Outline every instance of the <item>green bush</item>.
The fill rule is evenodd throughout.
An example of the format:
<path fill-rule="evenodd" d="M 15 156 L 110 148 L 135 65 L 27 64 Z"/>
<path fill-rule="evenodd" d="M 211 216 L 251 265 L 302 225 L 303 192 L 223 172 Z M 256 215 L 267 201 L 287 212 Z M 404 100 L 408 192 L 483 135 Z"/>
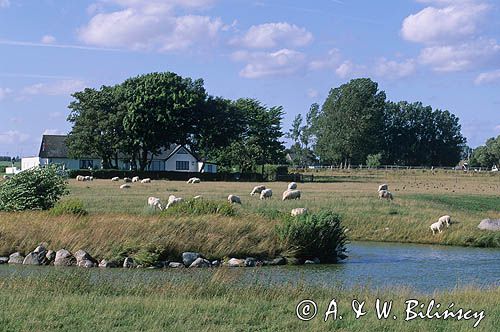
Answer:
<path fill-rule="evenodd" d="M 68 200 L 63 200 L 56 203 L 54 207 L 50 210 L 50 214 L 55 216 L 66 215 L 71 215 L 84 216 L 88 214 L 88 212 L 85 208 L 82 201 L 78 199 L 70 199 Z"/>
<path fill-rule="evenodd" d="M 382 154 L 380 153 L 376 153 L 378 154 L 371 154 L 367 156 L 367 158 L 366 163 L 369 168 L 376 168 L 380 166 L 381 164 Z"/>
<path fill-rule="evenodd" d="M 236 213 L 236 211 L 232 205 L 227 202 L 223 202 L 207 200 L 203 199 L 192 199 L 177 204 L 170 207 L 169 209 L 162 211 L 162 215 L 175 215 L 182 214 L 195 215 L 199 215 L 216 214 L 226 216 L 234 216 Z"/>
<path fill-rule="evenodd" d="M 3 181 L 0 185 L 0 211 L 46 210 L 52 208 L 57 201 L 64 195 L 68 193 L 67 188 L 67 184 L 64 178 L 59 175 L 55 167 L 47 167 L 43 168 L 36 168 L 24 171 L 17 174 L 7 181 Z"/>
<path fill-rule="evenodd" d="M 276 227 L 276 234 L 282 246 L 286 251 L 286 255 L 297 258 L 300 260 L 319 258 L 322 263 L 335 263 L 342 259 L 346 258 L 345 253 L 346 250 L 345 245 L 347 241 L 344 230 L 341 224 L 340 216 L 330 211 L 324 211 L 317 214 L 309 214 L 296 217 L 288 217 L 284 219 L 282 224 Z"/>

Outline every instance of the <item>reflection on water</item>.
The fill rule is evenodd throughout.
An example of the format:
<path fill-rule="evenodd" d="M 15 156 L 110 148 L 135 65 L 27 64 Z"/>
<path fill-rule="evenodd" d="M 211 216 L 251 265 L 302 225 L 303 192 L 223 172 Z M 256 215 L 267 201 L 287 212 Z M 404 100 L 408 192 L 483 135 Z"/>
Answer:
<path fill-rule="evenodd" d="M 234 268 L 230 270 L 237 282 L 266 284 L 301 283 L 309 285 L 322 285 L 350 287 L 357 285 L 367 286 L 371 288 L 380 288 L 400 286 L 411 287 L 424 292 L 447 289 L 468 285 L 483 286 L 500 286 L 500 249 L 467 248 L 425 245 L 396 244 L 372 242 L 355 242 L 349 245 L 349 258 L 342 264 L 330 265 L 286 266 L 254 268 Z M 133 271 L 121 269 L 96 269 L 90 270 L 90 278 L 94 281 L 106 280 L 116 283 L 132 283 L 136 280 L 142 283 L 178 282 L 184 280 L 210 278 L 216 269 L 172 269 L 154 270 L 142 269 Z M 8 265 L 0 265 L 0 278 L 11 276 L 36 276 L 57 268 L 51 267 L 35 267 Z M 58 270 L 73 271 L 77 268 L 62 268 Z"/>

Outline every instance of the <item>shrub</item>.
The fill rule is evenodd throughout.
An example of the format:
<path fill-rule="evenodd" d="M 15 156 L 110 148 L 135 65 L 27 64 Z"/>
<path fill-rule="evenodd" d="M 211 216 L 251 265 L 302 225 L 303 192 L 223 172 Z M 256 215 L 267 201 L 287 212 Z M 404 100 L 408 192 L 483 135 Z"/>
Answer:
<path fill-rule="evenodd" d="M 207 200 L 203 199 L 192 199 L 177 204 L 170 207 L 169 209 L 162 211 L 162 215 L 175 215 L 180 214 L 199 215 L 216 214 L 226 216 L 234 216 L 236 212 L 233 206 L 227 202 L 223 202 Z"/>
<path fill-rule="evenodd" d="M 0 211 L 44 210 L 52 208 L 57 201 L 64 195 L 68 193 L 67 188 L 67 184 L 64 178 L 58 175 L 56 167 L 46 167 L 44 168 L 36 168 L 27 170 L 17 174 L 7 181 L 0 183 Z"/>
<path fill-rule="evenodd" d="M 376 168 L 380 166 L 381 164 L 382 154 L 380 153 L 376 153 L 378 154 L 371 154 L 367 156 L 367 158 L 366 163 L 369 168 Z"/>
<path fill-rule="evenodd" d="M 347 241 L 344 230 L 341 224 L 340 216 L 330 211 L 325 211 L 317 214 L 302 215 L 297 217 L 288 217 L 284 219 L 282 224 L 276 227 L 276 234 L 282 246 L 286 251 L 287 256 L 291 256 L 302 260 L 319 258 L 322 263 L 335 263 L 342 259 L 346 258 L 345 253 L 345 245 Z"/>
<path fill-rule="evenodd" d="M 63 200 L 56 203 L 54 207 L 50 210 L 50 214 L 55 216 L 66 215 L 71 215 L 84 216 L 88 214 L 88 211 L 85 209 L 82 201 L 78 199 L 71 199 L 69 200 Z"/>

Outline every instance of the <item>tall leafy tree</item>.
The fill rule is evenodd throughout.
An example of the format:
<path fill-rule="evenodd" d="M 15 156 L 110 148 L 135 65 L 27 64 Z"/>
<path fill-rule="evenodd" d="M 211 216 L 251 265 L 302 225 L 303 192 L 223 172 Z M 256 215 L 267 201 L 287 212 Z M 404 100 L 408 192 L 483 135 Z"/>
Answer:
<path fill-rule="evenodd" d="M 473 151 L 470 162 L 471 166 L 491 167 L 494 165 L 500 166 L 500 135 L 495 138 L 489 138 L 484 145 L 478 147 Z"/>

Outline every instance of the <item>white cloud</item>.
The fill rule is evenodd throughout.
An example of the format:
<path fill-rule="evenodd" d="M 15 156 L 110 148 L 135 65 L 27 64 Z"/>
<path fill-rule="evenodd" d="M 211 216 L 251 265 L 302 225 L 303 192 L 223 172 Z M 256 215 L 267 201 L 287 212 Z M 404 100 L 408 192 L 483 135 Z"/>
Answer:
<path fill-rule="evenodd" d="M 206 16 L 191 15 L 181 16 L 175 16 L 174 8 L 183 7 L 189 9 L 198 9 L 211 5 L 215 1 L 207 0 L 193 0 L 183 1 L 179 0 L 163 1 L 114 0 L 115 3 L 125 8 L 110 12 L 99 12 L 90 19 L 89 23 L 79 29 L 78 34 L 80 39 L 87 44 L 105 47 L 119 47 L 137 50 L 172 51 L 177 50 L 184 50 L 194 45 L 206 45 L 215 40 L 219 31 L 225 27 L 220 18 L 213 18 Z"/>
<path fill-rule="evenodd" d="M 41 38 L 41 42 L 44 44 L 52 44 L 56 42 L 56 38 L 54 36 L 50 35 L 45 35 Z"/>
<path fill-rule="evenodd" d="M 419 56 L 419 61 L 423 64 L 431 66 L 435 71 L 446 72 L 460 71 L 477 67 L 483 64 L 496 59 L 500 53 L 500 46 L 494 39 L 486 40 L 482 39 L 480 40 L 453 45 L 444 45 L 427 47 L 422 50 Z"/>
<path fill-rule="evenodd" d="M 282 49 L 272 53 L 262 52 L 253 52 L 241 51 L 233 53 L 232 58 L 235 61 L 242 61 L 247 62 L 246 66 L 239 72 L 240 76 L 247 78 L 257 78 L 279 76 L 285 76 L 295 74 L 304 69 L 306 63 L 304 54 L 300 52 L 288 49 Z"/>
<path fill-rule="evenodd" d="M 477 32 L 479 23 L 489 8 L 486 4 L 467 1 L 461 1 L 457 3 L 450 3 L 450 5 L 443 8 L 427 7 L 415 14 L 409 16 L 404 19 L 401 30 L 403 38 L 410 41 L 428 44 L 430 43 L 445 42 L 459 40 L 465 36 L 470 36 Z M 441 1 L 441 3 L 449 3 Z"/>
<path fill-rule="evenodd" d="M 0 0 L 0 8 L 8 8 L 10 5 L 10 1 L 8 0 Z"/>
<path fill-rule="evenodd" d="M 257 48 L 266 49 L 280 47 L 300 47 L 305 46 L 311 43 L 313 39 L 313 35 L 304 28 L 285 22 L 280 22 L 276 23 L 269 23 L 251 26 L 245 34 L 245 35 L 239 38 L 236 38 L 230 42 L 234 44 L 249 48 Z"/>
<path fill-rule="evenodd" d="M 500 132 L 500 125 L 498 125 L 494 127 L 495 130 Z"/>
<path fill-rule="evenodd" d="M 483 84 L 492 83 L 498 81 L 500 81 L 500 69 L 496 70 L 480 73 L 476 78 L 474 82 L 478 85 Z M 500 126 L 497 127 L 500 129 Z"/>
<path fill-rule="evenodd" d="M 45 129 L 45 132 L 44 130 L 43 135 L 65 135 L 66 133 L 60 130 L 56 129 Z"/>
<path fill-rule="evenodd" d="M 333 49 L 328 52 L 328 53 L 326 57 L 320 59 L 316 59 L 310 62 L 308 67 L 312 70 L 335 69 L 338 67 L 341 62 L 342 58 L 340 51 L 337 49 Z"/>
<path fill-rule="evenodd" d="M 16 130 L 8 130 L 10 131 L 2 132 L 0 134 L 0 143 L 5 144 L 16 144 L 24 142 L 28 140 L 30 136 L 27 134 L 20 132 Z"/>
<path fill-rule="evenodd" d="M 49 83 L 40 83 L 25 87 L 21 92 L 25 95 L 52 95 L 50 96 L 59 95 L 69 95 L 73 93 L 81 90 L 85 88 L 86 86 L 84 82 L 80 80 L 62 80 L 57 82 Z"/>
<path fill-rule="evenodd" d="M 6 97 L 12 93 L 12 90 L 8 88 L 4 88 L 0 87 L 0 101 L 6 98 Z"/>
<path fill-rule="evenodd" d="M 307 96 L 310 98 L 317 98 L 319 96 L 319 92 L 315 89 L 310 88 L 310 89 L 307 90 Z"/>
<path fill-rule="evenodd" d="M 349 60 L 347 60 L 345 61 L 335 69 L 335 73 L 341 78 L 346 78 L 350 76 L 354 73 L 354 69 L 355 65 Z"/>
<path fill-rule="evenodd" d="M 382 58 L 377 61 L 374 70 L 374 74 L 380 77 L 391 79 L 403 78 L 411 75 L 415 72 L 416 68 L 416 64 L 413 59 L 409 59 L 399 62 L 391 60 L 387 60 L 386 58 Z"/>

